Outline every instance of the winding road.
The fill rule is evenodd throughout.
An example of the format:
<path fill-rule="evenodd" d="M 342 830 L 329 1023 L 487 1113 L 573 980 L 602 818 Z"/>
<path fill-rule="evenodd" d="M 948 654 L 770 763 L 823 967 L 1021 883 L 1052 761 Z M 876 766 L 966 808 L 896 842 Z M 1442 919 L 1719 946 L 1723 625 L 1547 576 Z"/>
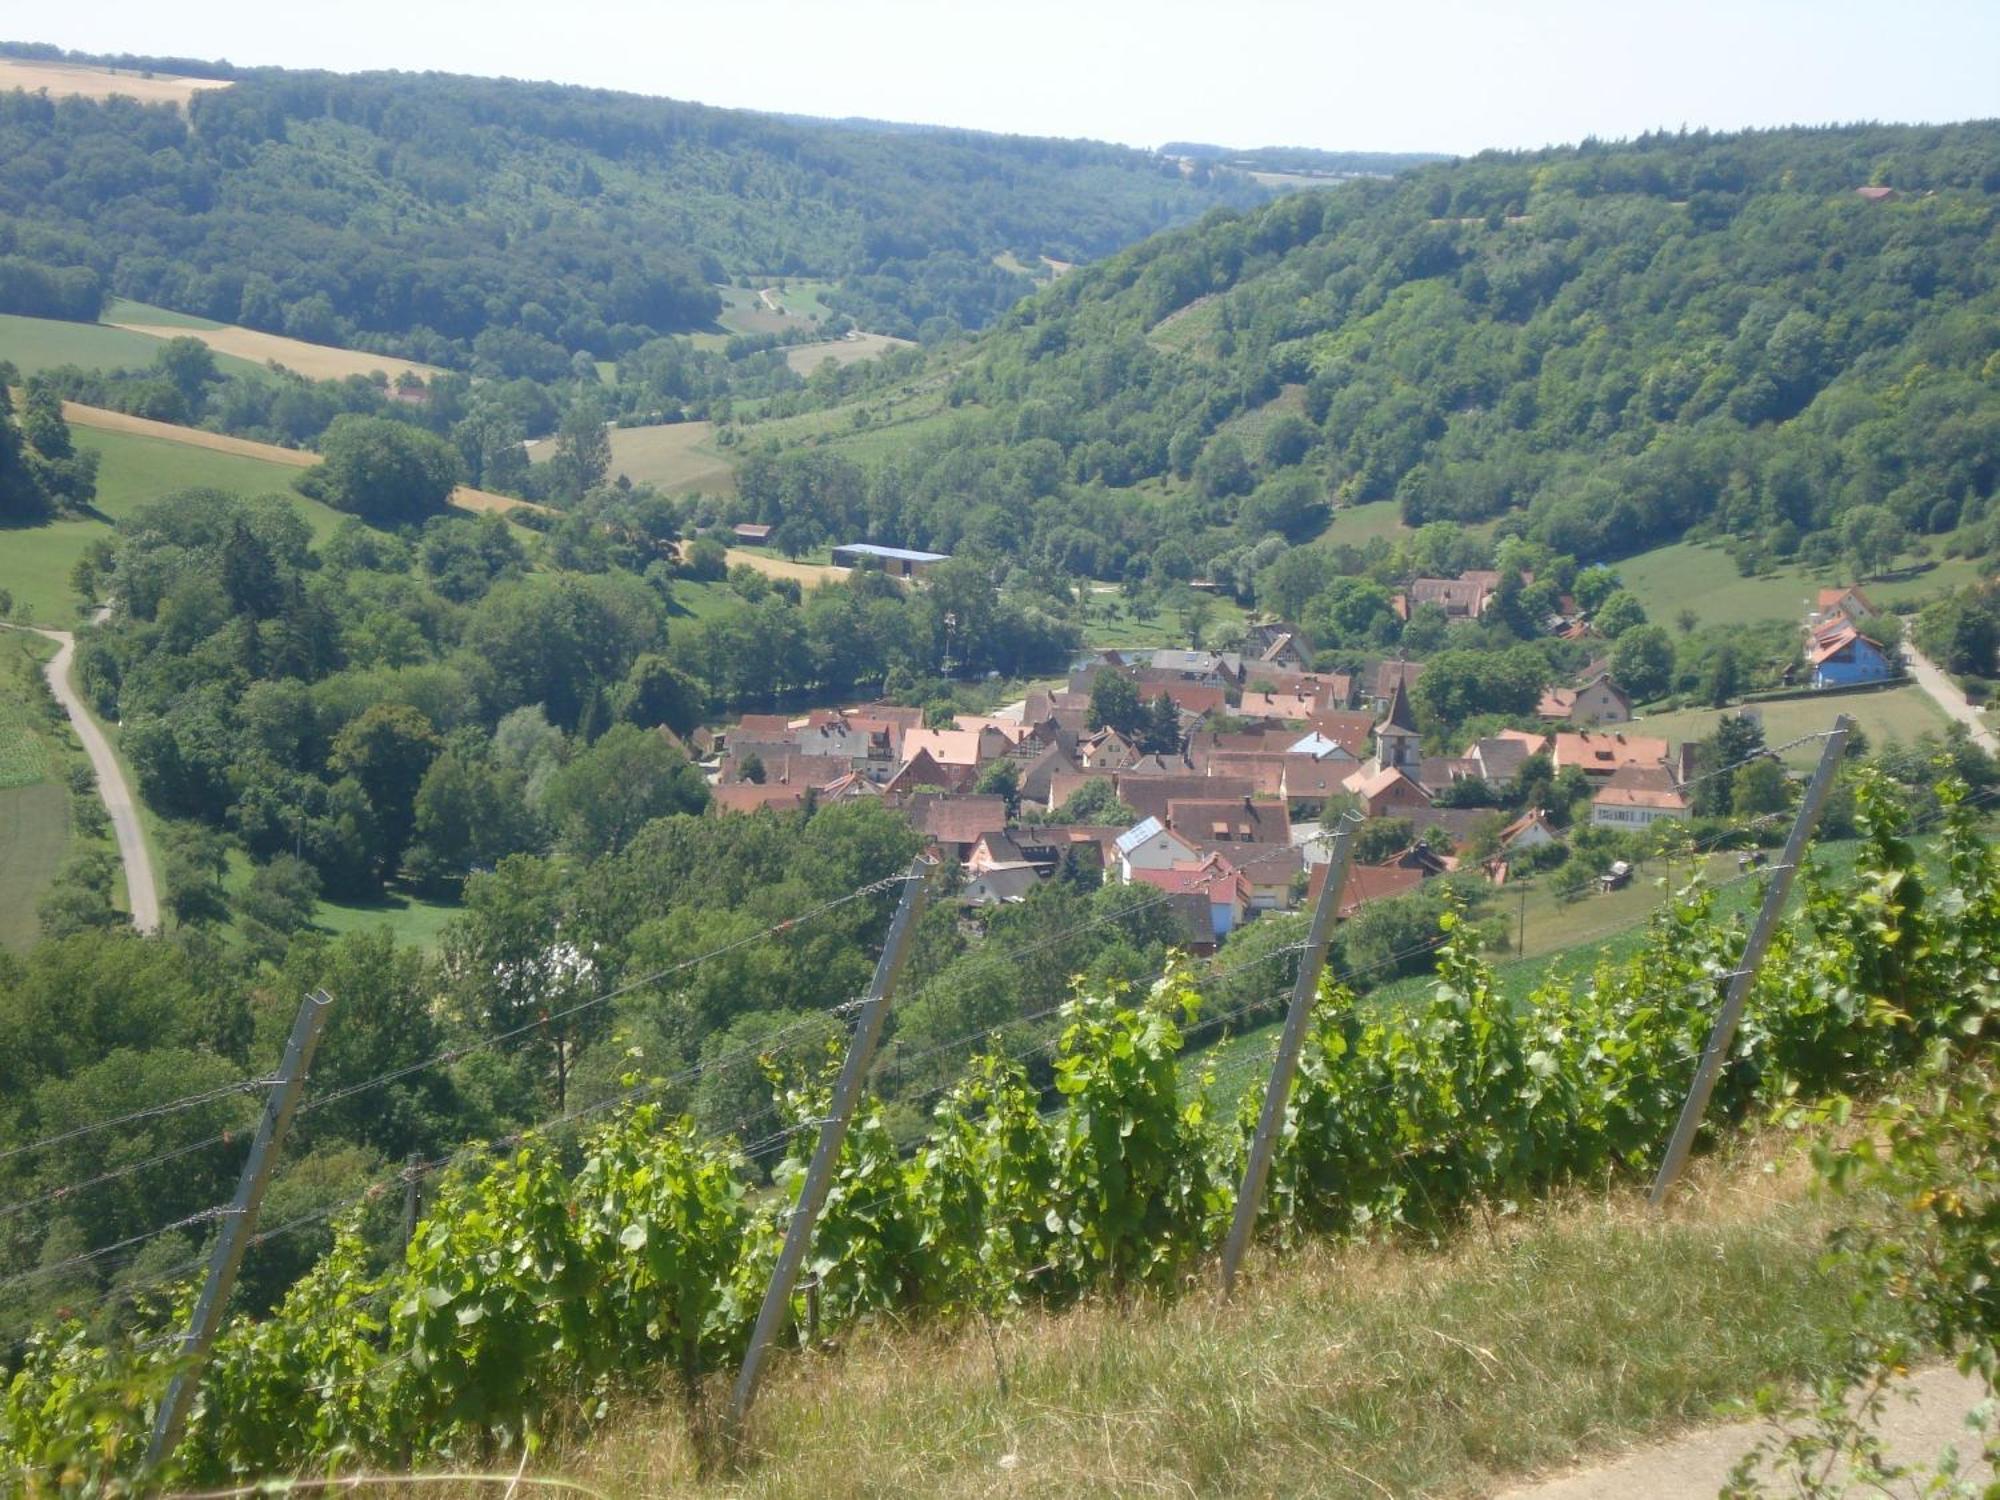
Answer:
<path fill-rule="evenodd" d="M 157 878 L 145 840 L 134 795 L 108 740 L 77 694 L 70 678 L 76 640 L 71 632 L 37 627 L 11 626 L 17 629 L 29 629 L 57 643 L 59 649 L 43 670 L 51 692 L 64 709 L 93 766 L 100 795 L 109 815 L 124 868 L 132 924 L 141 933 L 155 933 L 161 928 Z"/>
<path fill-rule="evenodd" d="M 1928 657 L 1906 642 L 1902 648 L 1905 661 L 1915 681 L 1951 717 L 1967 726 L 1974 742 L 1991 753 L 2000 753 L 2000 741 L 1986 724 L 1978 708 L 1972 705 L 1958 685 Z"/>

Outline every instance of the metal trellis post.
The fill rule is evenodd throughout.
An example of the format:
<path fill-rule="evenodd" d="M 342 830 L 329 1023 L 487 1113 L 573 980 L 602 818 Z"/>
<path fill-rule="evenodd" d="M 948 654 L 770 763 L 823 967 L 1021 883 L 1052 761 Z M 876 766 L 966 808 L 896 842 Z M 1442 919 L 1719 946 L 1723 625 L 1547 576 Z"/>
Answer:
<path fill-rule="evenodd" d="M 177 1353 L 190 1363 L 172 1379 L 156 1417 L 147 1453 L 147 1468 L 152 1469 L 169 1458 L 180 1440 L 208 1350 L 218 1330 L 245 1252 L 256 1227 L 257 1217 L 332 1002 L 324 991 L 313 991 L 303 999 L 262 1118 L 253 1139 L 234 1200 L 225 1218 L 194 1313 Z"/>
<path fill-rule="evenodd" d="M 1786 843 L 1780 862 L 1774 869 L 1762 905 L 1706 1043 L 1689 1094 L 1648 1198 L 1651 1206 L 1660 1207 L 1682 1173 L 1742 1015 L 1747 996 L 1784 909 L 1796 874 L 1844 751 L 1852 721 L 1844 714 L 1837 716 Z"/>
<path fill-rule="evenodd" d="M 1255 1228 L 1268 1175 L 1304 1039 L 1351 858 L 1353 833 L 1361 820 L 1351 812 L 1344 816 L 1335 833 L 1325 880 L 1311 920 L 1309 932 L 1237 1200 L 1233 1222 L 1223 1250 L 1221 1273 L 1223 1296 L 1232 1294 L 1237 1272 Z"/>
<path fill-rule="evenodd" d="M 810 1166 L 734 1387 L 727 1421 L 731 1439 L 738 1435 L 757 1390 L 766 1353 L 790 1307 L 790 1300 L 808 1252 L 816 1221 L 832 1183 L 840 1148 L 861 1095 L 888 1013 L 891 993 L 907 955 L 935 863 L 921 860 L 911 867 L 837 1082 L 828 1118 L 823 1122 Z"/>

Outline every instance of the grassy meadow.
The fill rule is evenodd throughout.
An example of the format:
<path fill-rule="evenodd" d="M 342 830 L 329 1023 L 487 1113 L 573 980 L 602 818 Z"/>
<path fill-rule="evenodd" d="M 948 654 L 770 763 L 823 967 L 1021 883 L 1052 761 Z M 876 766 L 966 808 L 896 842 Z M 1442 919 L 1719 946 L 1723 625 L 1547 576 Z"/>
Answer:
<path fill-rule="evenodd" d="M 1894 741 L 1910 743 L 1926 732 L 1942 734 L 1950 721 L 1924 690 L 1912 683 L 1881 692 L 1844 694 L 1828 698 L 1789 699 L 1751 705 L 1762 718 L 1767 744 L 1778 745 L 1830 728 L 1836 715 L 1844 713 L 1853 719 L 1872 746 Z M 1630 725 L 1632 732 L 1677 741 L 1700 739 L 1712 734 L 1721 715 L 1739 711 L 1694 708 L 1644 716 Z M 1808 743 L 1785 752 L 1784 759 L 1795 770 L 1807 769 L 1818 760 L 1818 745 Z"/>
<path fill-rule="evenodd" d="M 1703 625 L 1733 625 L 1772 619 L 1803 619 L 1820 587 L 1841 585 L 1851 581 L 1844 566 L 1820 575 L 1796 566 L 1781 567 L 1756 577 L 1742 577 L 1728 554 L 1714 544 L 1685 542 L 1654 549 L 1612 565 L 1653 619 L 1670 622 L 1684 606 L 1692 610 Z M 1885 579 L 1866 581 L 1864 591 L 1882 608 L 1929 598 L 1977 580 L 1982 575 L 1978 564 L 1962 559 L 1943 559 Z"/>
<path fill-rule="evenodd" d="M 29 528 L 0 529 L 0 587 L 13 593 L 18 613 L 27 608 L 35 621 L 60 627 L 73 622 L 80 601 L 69 588 L 69 573 L 91 541 L 112 536 L 112 525 L 166 494 L 193 487 L 212 487 L 247 496 L 282 494 L 321 538 L 328 536 L 341 519 L 338 513 L 291 490 L 297 469 L 268 461 L 150 437 L 72 425 L 76 446 L 99 453 L 98 493 L 94 508 L 103 519 L 64 519 Z"/>

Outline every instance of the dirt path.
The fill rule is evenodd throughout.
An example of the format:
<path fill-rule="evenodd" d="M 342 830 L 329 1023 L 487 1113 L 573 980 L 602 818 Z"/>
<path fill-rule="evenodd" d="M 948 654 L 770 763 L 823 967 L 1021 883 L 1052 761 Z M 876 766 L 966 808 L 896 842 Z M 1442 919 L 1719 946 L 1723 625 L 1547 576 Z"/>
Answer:
<path fill-rule="evenodd" d="M 2000 753 L 2000 739 L 1986 726 L 1983 716 L 1947 674 L 1913 645 L 1905 642 L 1903 648 L 1904 657 L 1914 679 L 1947 715 L 1967 726 L 1975 743 L 1992 753 Z"/>
<path fill-rule="evenodd" d="M 63 707 L 93 765 L 101 797 L 111 821 L 124 868 L 132 925 L 142 933 L 155 933 L 161 926 L 157 883 L 134 796 L 108 740 L 75 691 L 70 676 L 76 641 L 70 632 L 38 627 L 26 627 L 59 644 L 57 654 L 45 665 L 44 674 L 52 693 Z"/>
<path fill-rule="evenodd" d="M 1612 1462 L 1502 1493 L 1498 1500 L 1713 1500 L 1733 1467 L 1759 1437 L 1757 1424 L 1741 1423 L 1705 1429 L 1676 1440 L 1647 1448 Z M 1964 1415 L 1986 1395 L 1980 1382 L 1960 1376 L 1953 1367 L 1939 1366 L 1920 1373 L 1912 1383 L 1918 1400 L 1891 1399 L 1881 1427 L 1893 1458 L 1905 1462 L 1931 1462 L 1949 1445 L 1968 1459 L 1978 1451 L 1978 1438 L 1964 1429 Z M 1977 1482 L 1989 1478 L 1982 1466 L 1970 1465 L 1968 1473 Z"/>

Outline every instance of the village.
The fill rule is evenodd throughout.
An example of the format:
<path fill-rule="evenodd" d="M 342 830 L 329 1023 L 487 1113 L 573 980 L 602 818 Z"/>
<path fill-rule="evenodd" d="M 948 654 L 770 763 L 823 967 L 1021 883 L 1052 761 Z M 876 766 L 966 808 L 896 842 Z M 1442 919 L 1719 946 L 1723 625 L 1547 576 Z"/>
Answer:
<path fill-rule="evenodd" d="M 685 747 L 708 774 L 714 815 L 799 811 L 846 799 L 871 799 L 904 813 L 935 854 L 959 866 L 958 902 L 968 911 L 1018 901 L 1049 879 L 1155 888 L 1192 952 L 1208 954 L 1255 917 L 1317 900 L 1336 820 L 1355 816 L 1374 831 L 1347 876 L 1337 912 L 1344 917 L 1461 870 L 1497 885 L 1560 861 L 1578 828 L 1623 853 L 1663 846 L 1633 837 L 1694 815 L 1699 745 L 1644 733 L 1606 655 L 1543 694 L 1534 725 L 1471 736 L 1449 754 L 1427 753 L 1411 696 L 1425 663 L 1385 658 L 1364 671 L 1315 670 L 1311 645 L 1293 624 L 1252 622 L 1235 650 L 1096 650 L 1075 663 L 1067 679 L 986 713 L 927 720 L 924 709 L 881 702 L 787 714 L 750 714 L 723 730 L 696 730 Z M 1879 613 L 1859 587 L 1823 589 L 1804 622 L 1795 683 L 1802 692 L 1862 688 L 1901 676 L 1900 661 L 1868 632 Z M 1454 619 L 1479 619 L 1498 591 L 1499 573 L 1472 570 L 1456 578 L 1415 578 L 1395 599 L 1399 613 L 1432 604 Z M 1571 640 L 1590 638 L 1590 623 L 1567 601 L 1546 629 Z M 1594 882 L 1611 889 L 1629 876 L 1630 862 L 1606 858 Z"/>

